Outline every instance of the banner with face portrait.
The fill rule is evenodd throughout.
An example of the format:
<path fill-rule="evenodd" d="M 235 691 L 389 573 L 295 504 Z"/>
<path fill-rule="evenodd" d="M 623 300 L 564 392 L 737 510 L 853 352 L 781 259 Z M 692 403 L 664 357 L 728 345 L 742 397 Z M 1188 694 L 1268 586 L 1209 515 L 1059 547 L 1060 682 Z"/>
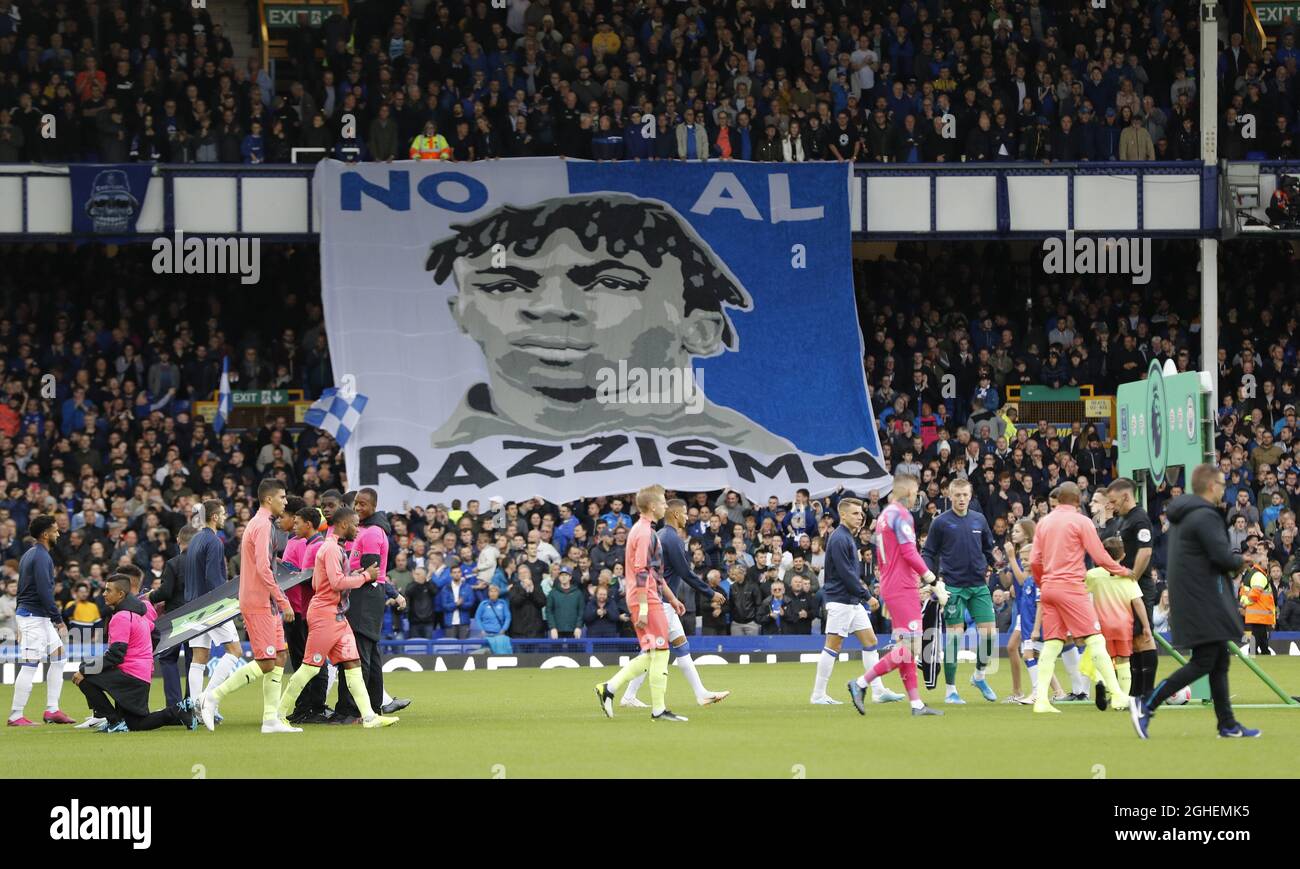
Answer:
<path fill-rule="evenodd" d="M 468 163 L 319 164 L 314 181 L 320 212 L 323 301 L 336 387 L 369 397 L 345 449 L 350 485 L 376 487 L 382 509 L 470 499 L 542 497 L 553 502 L 634 490 L 651 483 L 689 492 L 730 487 L 755 500 L 791 499 L 797 490 L 865 492 L 890 486 L 873 423 L 851 272 L 849 168 L 843 164 L 632 162 L 607 163 L 531 158 Z"/>

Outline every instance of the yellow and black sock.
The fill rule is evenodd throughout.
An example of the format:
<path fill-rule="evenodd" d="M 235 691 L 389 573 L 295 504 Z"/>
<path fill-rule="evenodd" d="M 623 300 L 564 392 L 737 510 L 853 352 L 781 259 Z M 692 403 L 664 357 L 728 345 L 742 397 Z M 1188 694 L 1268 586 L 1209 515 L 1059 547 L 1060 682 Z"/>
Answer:
<path fill-rule="evenodd" d="M 625 687 L 627 683 L 637 676 L 646 672 L 649 667 L 651 659 L 649 654 L 644 652 L 628 662 L 607 684 L 607 688 L 611 693 L 616 694 Z"/>
<path fill-rule="evenodd" d="M 1123 694 L 1131 696 L 1132 680 L 1132 670 L 1129 658 L 1123 660 L 1116 664 L 1116 672 L 1118 681 Z"/>
<path fill-rule="evenodd" d="M 1095 634 L 1088 637 L 1085 643 L 1085 648 L 1108 691 L 1113 705 L 1122 706 L 1128 695 L 1120 687 L 1112 661 L 1106 649 L 1105 640 L 1100 634 Z"/>
<path fill-rule="evenodd" d="M 280 666 L 276 666 L 271 670 L 265 673 L 262 681 L 263 693 L 263 721 L 275 721 L 279 716 L 279 706 L 284 668 Z"/>
<path fill-rule="evenodd" d="M 343 671 L 344 677 L 350 693 L 361 715 L 362 721 L 366 721 L 373 717 L 375 713 L 372 707 L 369 695 L 360 667 L 354 667 Z"/>
<path fill-rule="evenodd" d="M 648 680 L 650 684 L 652 707 L 652 714 L 659 715 L 666 709 L 665 704 L 669 653 L 666 649 L 649 652 L 649 671 Z"/>
<path fill-rule="evenodd" d="M 278 706 L 279 717 L 287 719 L 292 712 L 299 696 L 309 682 L 320 672 L 320 668 L 302 664 L 295 672 L 283 690 Z"/>
<path fill-rule="evenodd" d="M 1035 708 L 1045 711 L 1052 708 L 1049 699 L 1049 693 L 1056 661 L 1065 646 L 1062 640 L 1047 640 L 1039 657 L 1037 690 L 1035 697 Z"/>

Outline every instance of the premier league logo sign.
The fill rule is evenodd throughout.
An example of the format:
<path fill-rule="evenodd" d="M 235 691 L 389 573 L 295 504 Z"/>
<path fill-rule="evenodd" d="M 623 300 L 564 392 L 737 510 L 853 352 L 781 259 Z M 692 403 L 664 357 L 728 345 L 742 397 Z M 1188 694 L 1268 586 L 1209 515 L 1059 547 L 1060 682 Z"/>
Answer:
<path fill-rule="evenodd" d="M 140 207 L 139 201 L 131 192 L 125 172 L 117 169 L 107 169 L 97 174 L 92 185 L 90 195 L 84 206 L 86 214 L 91 218 L 94 233 L 121 233 L 128 232 Z"/>
<path fill-rule="evenodd" d="M 1148 372 L 1148 409 L 1149 425 L 1150 469 L 1153 481 L 1157 486 L 1162 484 L 1167 463 L 1168 440 L 1165 401 L 1165 386 L 1160 363 L 1153 359 Z"/>

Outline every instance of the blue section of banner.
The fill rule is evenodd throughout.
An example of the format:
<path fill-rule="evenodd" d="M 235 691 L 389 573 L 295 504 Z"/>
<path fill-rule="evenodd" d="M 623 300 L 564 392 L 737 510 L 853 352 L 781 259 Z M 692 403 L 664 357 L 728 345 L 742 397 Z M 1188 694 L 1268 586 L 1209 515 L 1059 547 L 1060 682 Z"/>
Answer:
<path fill-rule="evenodd" d="M 136 225 L 147 191 L 153 164 L 71 164 L 69 169 L 73 234 L 91 235 L 109 240 L 125 239 L 136 232 Z"/>
<path fill-rule="evenodd" d="M 670 163 L 568 162 L 569 192 L 618 191 L 667 203 L 683 216 L 729 267 L 754 300 L 751 312 L 729 311 L 740 339 L 738 351 L 696 361 L 709 396 L 725 396 L 727 405 L 811 454 L 849 453 L 861 448 L 879 454 L 862 362 L 863 348 L 854 294 L 848 191 L 849 176 L 842 164 Z M 665 168 L 671 169 L 671 183 L 665 183 Z"/>

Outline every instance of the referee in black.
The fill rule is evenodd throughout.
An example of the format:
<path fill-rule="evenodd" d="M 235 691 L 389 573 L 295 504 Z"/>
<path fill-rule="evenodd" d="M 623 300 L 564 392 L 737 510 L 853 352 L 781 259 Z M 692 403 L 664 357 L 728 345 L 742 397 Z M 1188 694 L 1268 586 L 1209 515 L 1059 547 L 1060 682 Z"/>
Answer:
<path fill-rule="evenodd" d="M 1138 503 L 1136 497 L 1136 484 L 1128 478 L 1118 478 L 1107 487 L 1106 493 L 1118 524 L 1117 534 L 1122 538 L 1124 549 L 1121 565 L 1131 569 L 1133 577 L 1138 583 L 1146 610 L 1148 624 L 1154 625 L 1154 609 L 1159 597 L 1150 569 L 1153 551 L 1154 529 L 1147 512 Z M 1143 697 L 1155 689 L 1158 654 L 1153 634 L 1150 642 L 1142 642 L 1142 625 L 1135 618 L 1133 628 L 1134 639 L 1131 672 L 1130 696 Z"/>

